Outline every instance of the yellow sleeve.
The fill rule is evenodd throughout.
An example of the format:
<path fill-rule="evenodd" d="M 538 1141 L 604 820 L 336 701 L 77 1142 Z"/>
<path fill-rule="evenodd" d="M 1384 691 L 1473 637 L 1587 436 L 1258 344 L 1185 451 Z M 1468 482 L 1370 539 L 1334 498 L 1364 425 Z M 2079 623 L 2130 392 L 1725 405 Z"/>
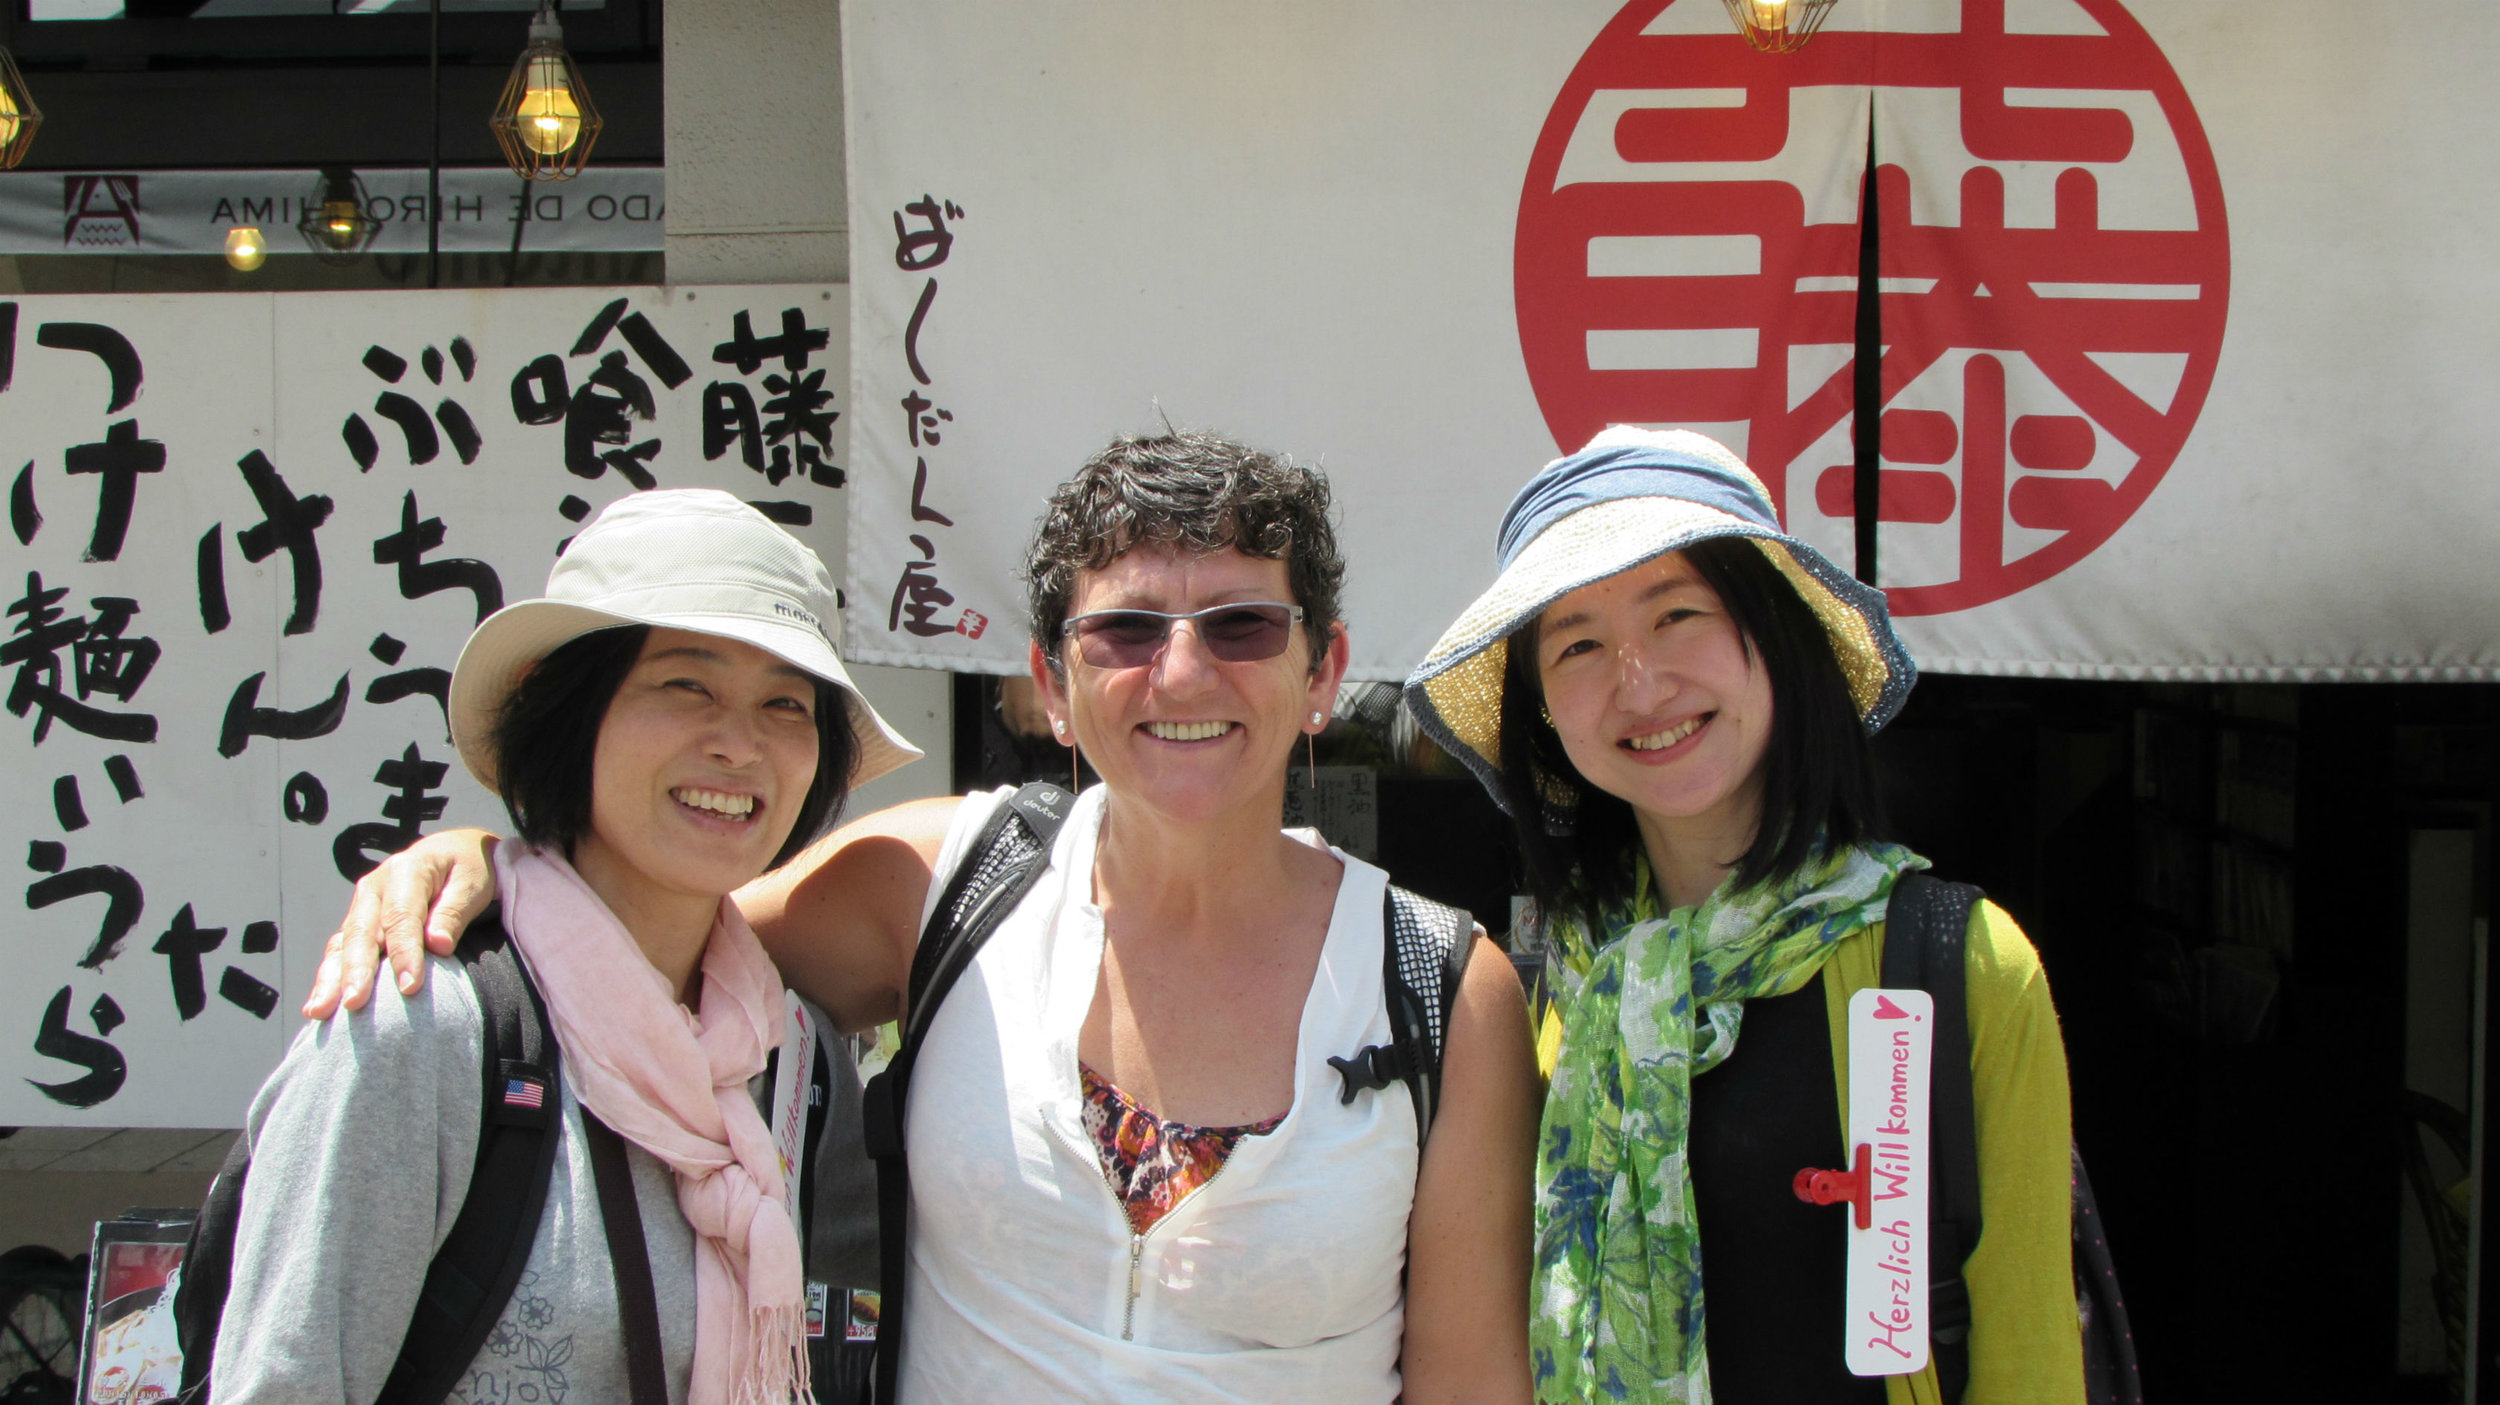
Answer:
<path fill-rule="evenodd" d="M 2084 1398 L 2082 1355 L 2072 1276 L 2071 1122 L 2067 1066 L 2058 1021 L 2037 953 L 2011 917 L 1991 902 L 1974 914 L 1967 947 L 1974 1092 L 1978 1125 L 1983 1231 L 1966 1270 L 1975 1311 L 1971 1343 L 1971 1383 L 1964 1405 L 2078 1405 Z"/>
<path fill-rule="evenodd" d="M 2055 1012 L 2036 952 L 2011 917 L 1991 902 L 1973 913 L 1967 944 L 1968 1001 L 1983 1218 L 1982 1240 L 1966 1266 L 1973 1307 L 1970 1387 L 1960 1405 L 2078 1405 L 2084 1398 L 2080 1333 L 2073 1294 L 2071 1244 L 2071 1125 L 2066 1063 Z M 1879 924 L 1871 941 L 1846 941 L 1827 964 L 1825 981 L 1841 1121 L 1845 1128 L 1847 1100 L 1847 1002 L 1856 990 L 1877 984 L 1883 931 Z M 1941 1405 L 1932 1369 L 1887 1381 L 1890 1405 Z"/>

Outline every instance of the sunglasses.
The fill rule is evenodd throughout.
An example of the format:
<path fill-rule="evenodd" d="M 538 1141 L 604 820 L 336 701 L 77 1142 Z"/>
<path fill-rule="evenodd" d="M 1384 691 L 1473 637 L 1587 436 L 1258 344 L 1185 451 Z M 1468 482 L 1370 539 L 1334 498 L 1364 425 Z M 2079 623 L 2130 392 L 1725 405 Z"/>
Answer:
<path fill-rule="evenodd" d="M 1268 660 L 1284 653 L 1294 625 L 1305 615 L 1299 606 L 1270 602 L 1223 604 L 1183 614 L 1136 609 L 1100 610 L 1070 617 L 1062 627 L 1062 637 L 1076 640 L 1080 659 L 1096 668 L 1129 668 L 1152 664 L 1165 648 L 1175 624 L 1189 621 L 1202 647 L 1218 661 L 1238 663 Z"/>

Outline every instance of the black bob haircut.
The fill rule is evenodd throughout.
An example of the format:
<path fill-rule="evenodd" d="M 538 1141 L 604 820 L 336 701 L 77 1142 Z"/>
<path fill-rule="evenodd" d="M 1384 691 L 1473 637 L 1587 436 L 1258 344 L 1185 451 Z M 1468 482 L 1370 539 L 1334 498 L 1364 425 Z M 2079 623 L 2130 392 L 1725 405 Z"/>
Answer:
<path fill-rule="evenodd" d="M 1752 843 L 1735 864 L 1732 882 L 1737 891 L 1792 874 L 1830 852 L 1880 836 L 1884 823 L 1871 743 L 1822 622 L 1750 537 L 1730 536 L 1699 541 L 1681 553 L 1726 607 L 1751 658 L 1759 659 L 1771 685 L 1773 720 L 1762 763 L 1762 815 Z M 1510 636 L 1501 718 L 1503 799 L 1513 819 L 1531 892 L 1548 911 L 1576 904 L 1594 927 L 1599 909 L 1629 900 L 1631 873 L 1628 857 L 1643 844 L 1632 805 L 1587 783 L 1570 761 L 1554 728 L 1545 721 L 1536 655 L 1537 622 L 1533 620 Z"/>
<path fill-rule="evenodd" d="M 518 835 L 531 844 L 563 853 L 570 861 L 576 841 L 591 828 L 594 754 L 606 711 L 642 653 L 650 627 L 631 624 L 577 636 L 549 653 L 523 675 L 499 711 L 490 740 L 503 801 Z M 767 868 L 779 868 L 831 827 L 844 803 L 858 757 L 844 691 L 823 679 L 813 679 L 819 752 L 816 772 L 788 837 Z"/>

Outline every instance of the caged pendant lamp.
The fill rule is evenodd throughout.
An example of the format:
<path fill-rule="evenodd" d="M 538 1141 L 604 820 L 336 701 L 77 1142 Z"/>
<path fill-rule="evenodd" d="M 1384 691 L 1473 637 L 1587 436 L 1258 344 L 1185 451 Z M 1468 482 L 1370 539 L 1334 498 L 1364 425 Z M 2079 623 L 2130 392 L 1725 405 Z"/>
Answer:
<path fill-rule="evenodd" d="M 542 4 L 530 24 L 528 43 L 515 64 L 489 123 L 512 171 L 528 180 L 559 181 L 576 177 L 584 167 L 603 124 L 577 66 L 562 44 L 562 31 L 553 5 Z"/>
<path fill-rule="evenodd" d="M 1727 9 L 1746 39 L 1755 49 L 1773 53 L 1793 53 L 1803 48 L 1822 25 L 1836 0 L 1724 0 Z"/>
<path fill-rule="evenodd" d="M 36 132 L 45 118 L 33 98 L 13 57 L 5 47 L 0 47 L 0 169 L 15 169 L 26 158 Z"/>
<path fill-rule="evenodd" d="M 362 255 L 380 232 L 380 222 L 369 213 L 369 198 L 361 180 L 352 169 L 342 166 L 322 167 L 312 191 L 302 202 L 303 213 L 296 223 L 297 230 L 314 253 L 329 262 L 349 262 Z"/>

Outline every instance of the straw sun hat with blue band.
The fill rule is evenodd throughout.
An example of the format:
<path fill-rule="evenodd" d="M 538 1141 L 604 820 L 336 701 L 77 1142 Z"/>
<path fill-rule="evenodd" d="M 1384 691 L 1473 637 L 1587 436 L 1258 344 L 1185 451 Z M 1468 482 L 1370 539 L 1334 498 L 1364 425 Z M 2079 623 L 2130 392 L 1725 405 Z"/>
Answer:
<path fill-rule="evenodd" d="M 1498 579 L 1450 626 L 1405 684 L 1405 700 L 1428 734 L 1470 768 L 1498 802 L 1503 802 L 1501 721 L 1509 636 L 1570 592 L 1700 541 L 1729 536 L 1750 537 L 1822 622 L 1869 733 L 1888 723 L 1907 697 L 1917 671 L 1891 626 L 1883 592 L 1844 573 L 1817 550 L 1783 531 L 1761 482 L 1731 451 L 1703 434 L 1616 426 L 1602 432 L 1578 453 L 1550 462 L 1515 496 L 1500 524 Z"/>

